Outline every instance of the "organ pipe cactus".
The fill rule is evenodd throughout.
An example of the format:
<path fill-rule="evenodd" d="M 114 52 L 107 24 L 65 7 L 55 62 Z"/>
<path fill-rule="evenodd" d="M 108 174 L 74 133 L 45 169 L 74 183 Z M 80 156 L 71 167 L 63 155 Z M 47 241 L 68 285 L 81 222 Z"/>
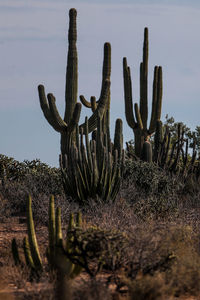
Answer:
<path fill-rule="evenodd" d="M 39 85 L 38 88 L 40 103 L 41 108 L 45 117 L 50 125 L 57 131 L 61 134 L 61 152 L 63 155 L 68 153 L 69 149 L 71 145 L 75 140 L 75 135 L 76 127 L 79 121 L 81 110 L 81 103 L 77 103 L 78 79 L 78 57 L 76 44 L 77 36 L 76 18 L 77 14 L 76 10 L 73 7 L 69 12 L 68 49 L 67 65 L 66 74 L 65 97 L 65 109 L 64 118 L 62 119 L 57 109 L 56 104 L 56 100 L 53 94 L 48 94 L 46 99 L 45 89 L 43 85 Z M 102 90 L 98 105 L 92 116 L 89 118 L 88 122 L 89 132 L 93 131 L 97 125 L 97 113 L 98 111 L 101 117 L 103 117 L 108 98 L 110 84 L 109 80 L 104 80 L 102 86 Z"/>
<path fill-rule="evenodd" d="M 80 273 L 81 269 L 79 266 L 75 265 L 66 257 L 65 252 L 66 247 L 70 248 L 70 238 L 74 238 L 67 235 L 66 239 L 64 240 L 62 235 L 61 222 L 61 213 L 60 208 L 56 208 L 56 213 L 55 215 L 54 202 L 54 197 L 51 195 L 49 203 L 49 223 L 48 227 L 49 235 L 49 241 L 46 253 L 50 269 L 57 270 L 59 278 L 64 277 L 68 278 L 72 278 L 76 276 Z M 32 273 L 39 275 L 42 271 L 44 267 L 41 257 L 37 241 L 32 213 L 32 200 L 30 195 L 28 199 L 27 224 L 28 236 L 25 237 L 23 241 L 23 247 L 26 265 L 31 269 Z M 12 244 L 12 252 L 15 264 L 17 265 L 22 264 L 22 260 L 20 259 L 17 244 L 15 239 L 13 239 Z M 71 231 L 72 227 L 81 227 L 81 214 L 79 213 L 76 221 L 74 221 L 74 216 L 75 215 L 71 214 L 67 232 Z"/>
<path fill-rule="evenodd" d="M 135 154 L 141 159 L 143 145 L 146 140 L 149 140 L 149 137 L 155 132 L 156 126 L 156 121 L 160 119 L 161 114 L 162 98 L 162 70 L 161 66 L 155 66 L 154 71 L 152 103 L 151 119 L 150 122 L 149 127 L 147 126 L 148 114 L 148 28 L 144 28 L 144 33 L 143 56 L 143 60 L 140 65 L 140 106 L 136 102 L 134 105 L 135 117 L 133 110 L 132 88 L 131 73 L 130 68 L 127 64 L 127 60 L 124 56 L 123 63 L 124 89 L 125 107 L 125 113 L 127 122 L 129 126 L 133 129 L 135 140 Z"/>
<path fill-rule="evenodd" d="M 89 142 L 88 129 L 88 119 L 85 120 L 85 146 L 83 140 L 83 129 L 79 139 L 78 130 L 77 131 L 77 142 L 73 144 L 68 155 L 64 156 L 65 164 L 64 168 L 61 163 L 63 178 L 63 182 L 66 194 L 70 195 L 81 204 L 87 203 L 88 198 L 95 198 L 98 196 L 105 201 L 114 200 L 119 190 L 124 158 L 124 152 L 122 149 L 123 145 L 122 126 L 122 122 L 119 118 L 116 122 L 114 144 L 113 146 L 110 140 L 108 144 L 107 136 L 103 131 L 103 122 L 99 115 L 98 120 L 97 131 L 94 139 Z"/>

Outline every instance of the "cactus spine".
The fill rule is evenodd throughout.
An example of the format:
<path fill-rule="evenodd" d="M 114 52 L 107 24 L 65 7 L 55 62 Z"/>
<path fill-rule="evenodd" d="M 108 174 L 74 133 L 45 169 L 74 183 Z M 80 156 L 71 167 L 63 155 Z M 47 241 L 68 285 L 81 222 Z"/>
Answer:
<path fill-rule="evenodd" d="M 77 102 L 78 80 L 78 57 L 76 45 L 77 35 L 76 20 L 77 12 L 73 7 L 69 12 L 69 13 L 68 50 L 65 92 L 65 110 L 64 119 L 62 119 L 57 109 L 55 102 L 56 100 L 53 94 L 48 94 L 46 100 L 45 90 L 43 85 L 39 85 L 38 88 L 40 102 L 41 108 L 45 117 L 51 126 L 57 131 L 61 134 L 61 151 L 62 155 L 67 154 L 71 145 L 75 140 L 75 135 L 76 127 L 79 121 L 81 109 L 81 104 Z M 107 97 L 109 90 L 110 82 L 105 80 L 102 89 L 102 94 L 100 100 L 96 109 L 93 114 L 88 121 L 89 125 L 89 130 L 90 132 L 96 128 L 97 120 L 97 114 L 98 110 L 102 118 L 107 104 Z"/>
<path fill-rule="evenodd" d="M 135 116 L 134 118 L 132 95 L 132 88 L 131 73 L 130 68 L 127 64 L 127 60 L 124 56 L 123 63 L 124 89 L 125 107 L 125 113 L 127 122 L 129 126 L 133 129 L 135 140 L 135 153 L 137 157 L 141 158 L 143 145 L 146 140 L 148 140 L 152 133 L 155 132 L 156 126 L 156 121 L 160 119 L 161 114 L 162 98 L 162 67 L 155 66 L 154 70 L 153 89 L 151 118 L 149 128 L 147 128 L 148 110 L 148 28 L 144 28 L 144 33 L 143 56 L 143 60 L 140 65 L 140 107 L 136 102 L 134 106 Z"/>

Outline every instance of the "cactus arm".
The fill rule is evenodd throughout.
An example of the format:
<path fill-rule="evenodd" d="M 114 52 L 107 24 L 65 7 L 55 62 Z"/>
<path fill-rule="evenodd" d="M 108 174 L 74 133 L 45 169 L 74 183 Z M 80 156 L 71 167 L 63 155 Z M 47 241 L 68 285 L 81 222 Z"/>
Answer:
<path fill-rule="evenodd" d="M 31 253 L 30 248 L 29 242 L 28 241 L 28 237 L 26 237 L 28 236 L 24 237 L 23 242 L 23 247 L 25 259 L 27 266 L 31 268 L 31 269 L 35 269 L 35 267 Z"/>
<path fill-rule="evenodd" d="M 90 108 L 91 108 L 91 102 L 87 101 L 85 97 L 82 95 L 79 96 L 81 102 L 85 107 Z"/>
<path fill-rule="evenodd" d="M 60 207 L 57 207 L 56 212 L 56 245 L 60 245 L 60 243 L 62 240 L 62 231 L 61 216 L 61 211 Z"/>
<path fill-rule="evenodd" d="M 45 117 L 48 122 L 56 131 L 61 132 L 62 128 L 60 128 L 60 126 L 56 121 L 53 116 L 51 111 L 50 110 L 49 105 L 46 98 L 44 86 L 39 84 L 38 89 L 40 104 L 41 108 Z"/>
<path fill-rule="evenodd" d="M 66 131 L 67 127 L 67 125 L 62 119 L 60 116 L 55 103 L 56 101 L 55 96 L 54 98 L 53 94 L 48 94 L 47 96 L 49 104 L 49 108 L 52 116 L 54 120 L 54 122 L 59 129 L 59 132 L 63 132 Z"/>
<path fill-rule="evenodd" d="M 96 110 L 97 106 L 97 104 L 96 97 L 92 96 L 91 95 L 91 100 L 90 98 L 92 112 L 94 112 Z"/>
<path fill-rule="evenodd" d="M 149 133 L 151 134 L 155 131 L 156 125 L 156 111 L 157 99 L 157 95 L 158 79 L 158 66 L 155 66 L 154 69 L 153 87 L 152 98 L 152 106 L 151 117 L 149 129 Z"/>
<path fill-rule="evenodd" d="M 81 102 L 85 107 L 90 108 L 91 108 L 93 112 L 96 110 L 97 104 L 96 97 L 92 96 L 91 95 L 90 102 L 86 100 L 84 96 L 83 95 L 79 95 L 81 96 L 79 97 Z"/>
<path fill-rule="evenodd" d="M 65 107 L 64 121 L 68 124 L 70 123 L 74 110 L 77 101 L 78 79 L 78 58 L 76 44 L 77 36 L 76 19 L 77 13 L 76 11 L 73 7 L 69 12 L 69 21 L 68 42 L 69 40 L 68 49 L 67 65 L 66 76 L 65 97 L 66 106 Z"/>
<path fill-rule="evenodd" d="M 162 86 L 162 68 L 163 67 L 159 66 L 158 71 L 158 81 L 157 96 L 156 113 L 156 120 L 159 120 L 161 116 L 162 100 L 163 87 Z"/>
<path fill-rule="evenodd" d="M 143 130 L 143 124 L 141 116 L 138 105 L 136 102 L 134 106 L 136 118 L 138 127 L 142 130 Z"/>
<path fill-rule="evenodd" d="M 148 97 L 148 53 L 148 28 L 145 28 L 144 30 L 144 34 L 143 53 L 143 61 L 140 66 L 140 111 L 141 117 L 143 124 L 144 129 L 146 130 L 147 128 L 148 108 L 148 101 L 147 103 Z"/>
<path fill-rule="evenodd" d="M 40 255 L 37 241 L 35 231 L 31 205 L 32 200 L 30 195 L 29 194 L 28 201 L 27 222 L 28 235 L 28 239 L 30 247 L 31 253 L 35 267 L 39 270 L 42 270 L 42 261 Z"/>
<path fill-rule="evenodd" d="M 164 153 L 162 158 L 161 161 L 161 167 L 163 167 L 167 164 L 167 160 L 170 146 L 171 136 L 170 131 L 169 133 L 169 129 L 170 128 L 166 127 L 165 132 L 165 134 L 163 142 L 164 144 L 161 146 L 165 149 L 163 149 L 163 153 Z M 165 148 L 165 146 L 166 142 L 167 144 Z"/>
<path fill-rule="evenodd" d="M 94 130 L 97 126 L 97 122 L 98 114 L 100 115 L 100 118 L 102 118 L 104 114 L 108 98 L 109 90 L 110 86 L 110 82 L 109 80 L 105 80 L 104 84 L 104 88 L 101 99 L 99 100 L 97 108 L 94 112 L 92 116 L 88 119 L 88 129 L 89 133 Z M 79 126 L 79 132 L 83 127 L 83 132 L 85 135 L 85 125 L 84 123 Z"/>
<path fill-rule="evenodd" d="M 104 56 L 103 61 L 102 78 L 102 84 L 100 96 L 99 100 L 100 99 L 103 97 L 104 91 L 104 83 L 106 79 L 110 80 L 111 72 L 111 47 L 110 43 L 106 42 L 104 45 Z M 110 92 L 109 90 L 108 97 L 110 97 Z M 107 102 L 110 102 L 110 98 L 109 101 Z"/>
<path fill-rule="evenodd" d="M 123 67 L 124 89 L 125 107 L 125 113 L 127 122 L 129 126 L 133 129 L 134 129 L 136 125 L 133 112 L 132 92 L 132 85 L 130 69 L 127 65 L 127 60 L 124 56 L 123 61 Z"/>
<path fill-rule="evenodd" d="M 50 264 L 54 265 L 53 264 L 55 253 L 56 236 L 55 221 L 55 214 L 54 201 L 54 197 L 52 194 L 49 201 L 49 224 L 48 228 L 49 232 L 49 247 L 48 251 L 49 251 Z"/>
<path fill-rule="evenodd" d="M 81 103 L 88 108 L 90 108 L 94 109 L 92 102 L 93 102 L 95 98 L 95 102 L 98 103 L 103 96 L 104 94 L 104 88 L 105 82 L 106 80 L 110 80 L 111 70 L 111 47 L 110 43 L 106 42 L 104 45 L 104 56 L 103 61 L 102 78 L 102 82 L 100 96 L 98 101 L 96 101 L 96 98 L 92 96 L 89 103 L 83 95 L 80 96 Z M 110 97 L 110 91 L 108 94 L 108 97 Z M 109 101 L 107 102 L 110 102 L 110 98 Z"/>
<path fill-rule="evenodd" d="M 114 143 L 114 150 L 117 150 L 118 152 L 118 159 L 120 160 L 121 158 L 123 146 L 123 123 L 121 119 L 117 119 L 115 125 Z"/>
<path fill-rule="evenodd" d="M 153 160 L 155 163 L 159 163 L 159 156 L 161 152 L 162 136 L 162 122 L 159 120 L 157 120 L 156 125 L 156 129 L 154 137 L 154 145 Z"/>

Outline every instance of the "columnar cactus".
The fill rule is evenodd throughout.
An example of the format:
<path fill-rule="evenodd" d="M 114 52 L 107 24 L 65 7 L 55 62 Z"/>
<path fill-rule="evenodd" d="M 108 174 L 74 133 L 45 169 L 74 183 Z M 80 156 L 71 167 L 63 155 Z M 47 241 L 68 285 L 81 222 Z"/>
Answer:
<path fill-rule="evenodd" d="M 119 118 L 116 122 L 114 145 L 108 140 L 106 135 L 103 131 L 103 122 L 99 115 L 96 134 L 91 141 L 89 141 L 88 132 L 88 119 L 85 120 L 85 146 L 83 140 L 83 130 L 82 130 L 79 141 L 79 136 L 77 133 L 77 141 L 72 145 L 71 150 L 61 161 L 65 161 L 65 167 L 62 166 L 63 179 L 64 187 L 66 191 L 66 194 L 69 194 L 81 204 L 86 203 L 88 198 L 96 198 L 97 195 L 105 201 L 114 200 L 119 189 L 123 163 L 124 155 L 122 148 L 123 147 L 122 126 L 122 122 Z"/>
<path fill-rule="evenodd" d="M 75 265 L 66 257 L 65 252 L 66 247 L 70 248 L 70 233 L 64 241 L 62 236 L 61 221 L 61 213 L 60 208 L 57 208 L 55 216 L 54 201 L 54 197 L 51 195 L 49 203 L 49 242 L 46 253 L 50 269 L 57 270 L 59 278 L 72 278 L 76 276 L 80 273 L 81 269 L 79 266 Z M 23 241 L 23 246 L 26 265 L 31 269 L 32 273 L 39 275 L 42 271 L 44 267 L 41 258 L 36 236 L 35 231 L 34 223 L 32 214 L 31 195 L 28 199 L 27 222 L 28 236 L 25 237 Z M 15 239 L 13 239 L 12 244 L 12 250 L 14 261 L 16 265 L 23 264 L 21 258 L 20 260 L 17 244 Z M 81 227 L 81 214 L 79 213 L 76 221 L 74 221 L 74 217 L 71 213 L 68 229 L 67 232 L 71 231 L 72 227 Z"/>
<path fill-rule="evenodd" d="M 34 224 L 32 212 L 32 200 L 30 194 L 28 200 L 27 220 L 28 239 L 28 243 L 29 245 L 33 263 L 36 270 L 42 270 L 42 262 L 36 237 Z"/>
<path fill-rule="evenodd" d="M 78 58 L 76 44 L 77 37 L 76 20 L 77 12 L 73 7 L 69 12 L 69 20 L 68 43 L 69 41 L 68 49 L 67 66 L 66 75 L 65 98 L 65 109 L 64 120 L 60 116 L 55 103 L 56 100 L 53 94 L 48 94 L 46 100 L 45 90 L 43 85 L 38 85 L 39 96 L 41 108 L 45 117 L 51 126 L 57 131 L 61 134 L 61 152 L 63 155 L 67 154 L 71 145 L 75 140 L 75 135 L 76 127 L 79 121 L 81 109 L 81 104 L 77 102 L 78 80 Z M 105 80 L 102 86 L 102 93 L 97 107 L 95 111 L 88 121 L 89 127 L 90 132 L 96 128 L 97 122 L 97 112 L 98 110 L 102 119 L 108 99 L 110 82 Z"/>
<path fill-rule="evenodd" d="M 159 119 L 156 123 L 156 128 L 154 138 L 154 146 L 153 157 L 153 161 L 157 163 L 159 161 L 160 157 L 159 157 L 161 153 L 161 146 L 163 141 L 162 138 L 162 123 Z M 165 146 L 165 145 L 166 144 L 162 145 Z"/>
<path fill-rule="evenodd" d="M 150 142 L 146 140 L 143 144 L 142 152 L 141 157 L 142 160 L 150 163 L 152 162 L 152 149 L 151 144 Z"/>
<path fill-rule="evenodd" d="M 141 158 L 143 145 L 145 141 L 149 140 L 149 138 L 156 129 L 156 121 L 160 119 L 161 114 L 162 98 L 162 67 L 155 66 L 154 70 L 153 89 L 152 109 L 151 118 L 149 128 L 147 128 L 148 112 L 148 28 L 144 28 L 143 60 L 140 65 L 140 108 L 136 102 L 134 106 L 135 114 L 134 118 L 132 95 L 132 85 L 130 68 L 127 64 L 127 60 L 124 56 L 123 63 L 124 89 L 125 105 L 125 109 L 126 119 L 129 126 L 133 129 L 135 140 L 135 153 L 137 157 Z"/>
<path fill-rule="evenodd" d="M 181 123 L 178 124 L 177 133 L 177 140 L 173 141 L 171 139 L 171 135 L 168 126 L 165 127 L 165 131 L 163 136 L 163 127 L 161 121 L 157 121 L 156 129 L 154 139 L 154 151 L 153 160 L 158 166 L 176 174 L 181 174 L 181 177 L 185 179 L 189 176 L 196 170 L 194 165 L 196 157 L 195 143 L 193 144 L 193 148 L 192 157 L 190 158 L 188 154 L 188 147 L 189 149 L 188 139 L 184 139 L 184 130 L 181 126 Z"/>

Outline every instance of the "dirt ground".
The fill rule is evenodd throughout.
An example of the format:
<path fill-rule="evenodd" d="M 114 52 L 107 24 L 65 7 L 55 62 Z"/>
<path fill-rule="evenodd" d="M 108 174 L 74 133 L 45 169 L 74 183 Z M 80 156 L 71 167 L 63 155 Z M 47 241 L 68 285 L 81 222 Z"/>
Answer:
<path fill-rule="evenodd" d="M 11 276 L 5 271 L 5 265 L 6 265 L 13 260 L 11 253 L 11 240 L 15 237 L 20 244 L 26 234 L 26 228 L 25 217 L 14 217 L 4 220 L 0 220 L 0 300 L 4 300 L 25 299 L 23 295 L 29 295 L 28 299 L 31 299 L 31 293 L 38 293 L 42 290 L 47 290 L 49 294 L 51 288 L 53 286 L 48 286 L 47 282 L 41 283 L 35 283 L 23 282 L 18 285 L 17 279 L 15 275 Z M 36 227 L 36 231 L 38 242 L 40 246 L 46 247 L 47 227 Z M 177 299 L 184 300 L 200 300 L 200 296 L 195 298 L 186 296 Z M 86 279 L 87 275 L 83 273 L 76 281 L 77 284 L 81 279 Z M 99 276 L 108 276 L 108 274 L 102 274 Z"/>
<path fill-rule="evenodd" d="M 5 265 L 12 261 L 11 248 L 11 240 L 15 237 L 20 244 L 26 234 L 26 226 L 24 217 L 14 217 L 1 221 L 0 219 L 0 300 L 13 299 L 18 299 L 22 294 L 33 291 L 38 291 L 47 287 L 40 283 L 38 284 L 31 284 L 27 282 L 25 287 L 19 288 L 15 282 L 16 278 L 12 278 L 12 276 L 6 276 L 9 274 L 5 274 Z M 42 244 L 46 238 L 46 231 L 47 231 L 45 227 L 37 228 L 37 235 L 39 244 Z"/>

